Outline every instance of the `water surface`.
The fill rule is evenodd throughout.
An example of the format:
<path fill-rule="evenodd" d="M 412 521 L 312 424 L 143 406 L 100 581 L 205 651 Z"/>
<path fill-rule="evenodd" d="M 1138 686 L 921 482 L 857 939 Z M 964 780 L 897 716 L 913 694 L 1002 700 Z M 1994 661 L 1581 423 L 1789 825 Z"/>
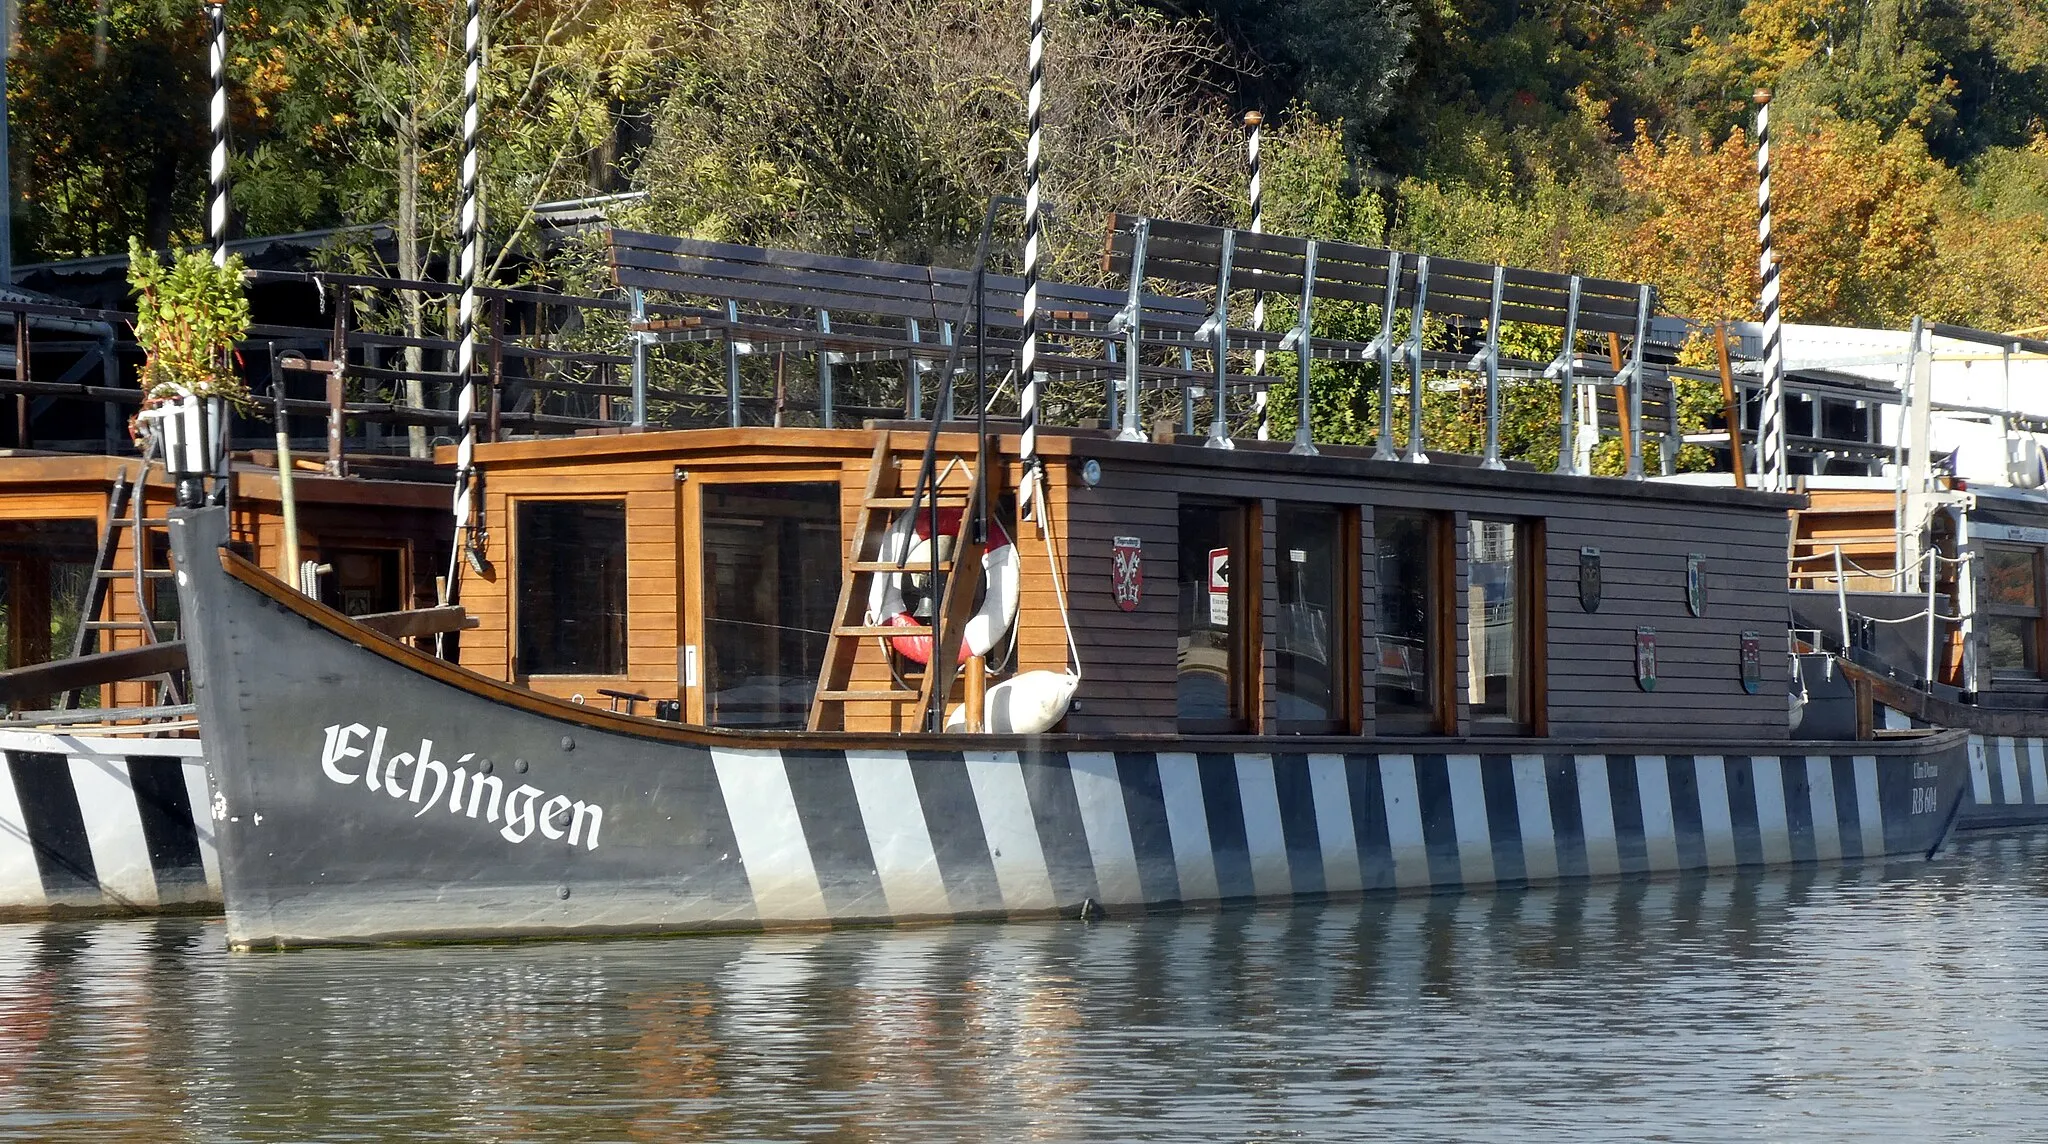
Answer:
<path fill-rule="evenodd" d="M 1111 920 L 610 942 L 227 954 L 218 921 L 186 919 L 0 927 L 0 1136 L 204 1141 L 279 1139 L 1334 1139 L 1715 1140 L 2048 1138 L 2048 838 L 2010 837 L 1968 842 L 1933 865 L 1844 867 Z"/>

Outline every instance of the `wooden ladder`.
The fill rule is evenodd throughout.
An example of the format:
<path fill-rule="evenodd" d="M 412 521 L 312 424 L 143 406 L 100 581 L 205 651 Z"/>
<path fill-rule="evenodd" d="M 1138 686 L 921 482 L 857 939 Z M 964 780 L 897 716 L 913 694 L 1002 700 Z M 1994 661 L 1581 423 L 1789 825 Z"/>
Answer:
<path fill-rule="evenodd" d="M 153 433 L 147 440 L 138 471 L 131 481 L 125 464 L 116 475 L 109 495 L 107 516 L 70 653 L 73 658 L 100 651 L 100 632 L 130 631 L 139 632 L 144 645 L 161 642 L 155 624 L 151 619 L 149 582 L 171 579 L 172 569 L 149 567 L 151 547 L 148 529 L 168 527 L 168 519 L 146 517 L 148 476 L 158 457 L 158 439 Z M 113 582 L 124 579 L 131 582 L 136 619 L 104 619 Z M 182 688 L 173 674 L 159 675 L 162 702 L 183 703 Z M 82 689 L 73 689 L 63 694 L 61 709 L 75 710 L 83 700 Z M 125 543 L 133 552 L 129 569 L 114 566 Z"/>
<path fill-rule="evenodd" d="M 949 698 L 955 673 L 955 654 L 942 654 L 941 648 L 956 648 L 979 588 L 983 546 L 972 539 L 973 512 L 967 511 L 982 491 L 980 474 L 971 472 L 969 489 L 942 486 L 943 469 L 921 499 L 903 487 L 902 461 L 910 459 L 913 474 L 918 466 L 907 450 L 898 451 L 890 430 L 879 433 L 845 566 L 841 591 L 807 725 L 812 730 L 845 730 L 845 704 L 856 702 L 914 703 L 918 729 L 923 729 L 932 710 Z M 940 631 L 951 636 L 943 642 L 934 637 L 932 663 L 913 679 L 914 687 L 854 688 L 851 682 L 862 639 L 934 635 L 929 625 L 892 626 L 869 623 L 866 614 L 873 577 L 916 571 L 929 566 L 907 567 L 881 557 L 882 544 L 900 514 L 914 507 L 922 514 L 936 504 L 937 510 L 960 509 L 960 524 L 951 556 L 938 564 L 943 583 L 937 610 Z M 972 575 L 952 575 L 954 568 L 973 569 Z"/>

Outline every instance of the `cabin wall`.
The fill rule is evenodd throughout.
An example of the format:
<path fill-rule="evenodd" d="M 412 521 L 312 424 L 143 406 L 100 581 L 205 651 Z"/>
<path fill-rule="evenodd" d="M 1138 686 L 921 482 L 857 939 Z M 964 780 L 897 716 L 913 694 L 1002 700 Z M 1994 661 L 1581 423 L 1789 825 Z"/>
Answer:
<path fill-rule="evenodd" d="M 1461 735 L 1472 730 L 1465 671 L 1468 642 L 1467 522 L 1473 515 L 1541 522 L 1543 597 L 1538 608 L 1540 731 L 1565 740 L 1673 728 L 1748 740 L 1786 736 L 1786 595 L 1783 569 L 1788 522 L 1783 510 L 1720 503 L 1674 490 L 1671 499 L 1597 495 L 1616 482 L 1571 482 L 1574 492 L 1483 489 L 1419 479 L 1309 482 L 1297 475 L 1106 459 L 1098 488 L 1068 481 L 1067 560 L 1084 681 L 1067 729 L 1079 733 L 1169 734 L 1177 728 L 1178 505 L 1182 496 L 1243 501 L 1255 507 L 1264 522 L 1262 612 L 1277 616 L 1273 519 L 1284 500 L 1356 506 L 1360 512 L 1359 693 L 1364 733 L 1373 735 L 1374 509 L 1404 508 L 1443 512 L 1451 522 L 1457 565 L 1452 587 L 1455 727 Z M 1122 611 L 1112 596 L 1112 547 L 1118 536 L 1142 540 L 1144 589 L 1136 611 Z M 1600 548 L 1604 584 L 1599 608 L 1588 613 L 1579 602 L 1580 548 Z M 1654 628 L 1659 666 L 1655 691 L 1640 689 L 1634 671 L 1637 627 Z M 1739 653 L 1742 631 L 1759 633 L 1764 680 L 1755 695 L 1741 687 Z M 1275 652 L 1272 624 L 1262 626 L 1262 729 L 1276 731 L 1272 680 Z M 1706 556 L 1707 598 L 1703 616 L 1692 616 L 1686 601 L 1687 555 Z"/>

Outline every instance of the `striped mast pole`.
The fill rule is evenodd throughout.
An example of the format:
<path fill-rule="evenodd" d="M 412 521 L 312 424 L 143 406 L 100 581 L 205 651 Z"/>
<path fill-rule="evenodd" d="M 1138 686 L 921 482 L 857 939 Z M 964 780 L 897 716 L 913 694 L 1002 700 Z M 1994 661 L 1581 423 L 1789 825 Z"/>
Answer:
<path fill-rule="evenodd" d="M 1779 309 L 1780 283 L 1772 245 L 1769 140 L 1769 107 L 1772 93 L 1762 88 L 1755 93 L 1757 149 L 1760 298 L 1765 373 L 1756 443 L 1758 484 L 1766 491 L 1783 492 L 1790 486 L 1784 416 L 1784 366 Z"/>
<path fill-rule="evenodd" d="M 223 3 L 210 3 L 205 6 L 210 28 L 209 62 L 211 85 L 209 116 L 211 134 L 210 175 L 208 206 L 208 236 L 214 264 L 221 268 L 226 264 L 229 198 L 227 106 L 226 77 L 227 30 Z"/>
<path fill-rule="evenodd" d="M 1247 130 L 1247 154 L 1249 178 L 1250 231 L 1254 234 L 1263 234 L 1261 150 L 1262 115 L 1258 110 L 1246 112 L 1244 123 Z M 1270 418 L 1267 387 L 1260 385 L 1255 392 L 1256 440 L 1270 440 Z M 1263 331 L 1265 316 L 1265 299 L 1262 292 L 1255 296 L 1252 326 Z M 1263 376 L 1266 364 L 1266 350 L 1262 347 L 1254 351 L 1253 374 Z"/>
<path fill-rule="evenodd" d="M 1039 486 L 1040 462 L 1037 451 L 1040 381 L 1037 365 L 1039 263 L 1043 233 L 1040 178 L 1042 147 L 1043 71 L 1045 17 L 1044 0 L 1031 0 L 1029 12 L 1029 72 L 1027 96 L 1028 133 L 1025 178 L 1022 339 L 1018 363 L 1021 419 L 1020 456 L 1024 471 L 1018 506 L 1021 516 L 1032 518 Z"/>
<path fill-rule="evenodd" d="M 476 546 L 472 506 L 476 397 L 474 375 L 479 254 L 479 160 L 478 143 L 480 74 L 482 59 L 481 30 L 481 0 L 467 0 L 464 39 L 465 56 L 463 134 L 460 172 L 459 265 L 461 288 L 458 307 L 457 396 L 458 438 L 453 506 L 456 534 L 443 589 L 443 604 L 453 603 L 457 595 L 460 571 L 466 549 Z"/>

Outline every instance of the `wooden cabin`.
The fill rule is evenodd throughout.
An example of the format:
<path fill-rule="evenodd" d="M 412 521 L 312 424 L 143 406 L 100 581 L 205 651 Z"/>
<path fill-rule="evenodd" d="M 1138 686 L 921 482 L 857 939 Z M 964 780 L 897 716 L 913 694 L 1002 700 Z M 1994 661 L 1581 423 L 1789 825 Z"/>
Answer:
<path fill-rule="evenodd" d="M 1068 602 L 1082 683 L 1061 730 L 1081 734 L 1204 734 L 1653 739 L 1675 733 L 1741 744 L 1787 736 L 1785 555 L 1791 498 L 1709 487 L 1482 469 L 1470 458 L 1437 457 L 1429 464 L 1372 460 L 1366 451 L 1325 446 L 1320 456 L 1291 456 L 1277 446 L 1118 442 L 1103 431 L 1043 431 L 1050 538 L 1015 516 L 1012 495 L 1023 479 L 1014 430 L 992 440 L 995 515 L 1015 539 L 1022 577 L 1014 648 L 989 655 L 995 673 L 1064 669 L 1069 655 L 1052 569 Z M 914 698 L 917 668 L 864 628 L 868 584 L 882 529 L 917 482 L 926 429 L 901 425 L 859 429 L 710 429 L 480 445 L 487 572 L 465 576 L 461 601 L 480 624 L 461 640 L 464 666 L 550 694 L 653 714 L 652 701 L 675 701 L 672 718 L 718 727 L 805 727 L 817 687 L 849 694 L 825 726 L 896 732 L 919 726 Z M 976 457 L 971 425 L 939 434 L 934 467 L 964 492 Z M 835 626 L 855 628 L 846 669 L 828 668 Z M 833 614 L 849 576 L 857 578 L 849 613 Z M 1653 643 L 1654 669 L 1639 680 L 1638 654 Z"/>
<path fill-rule="evenodd" d="M 0 571 L 8 620 L 4 646 L 7 668 L 39 663 L 85 651 L 108 651 L 139 646 L 149 638 L 142 628 L 143 617 L 157 624 L 158 639 L 176 639 L 177 610 L 164 520 L 174 492 L 161 466 L 149 469 L 139 506 L 130 490 L 142 463 L 136 458 L 15 451 L 0 456 Z M 313 565 L 317 596 L 342 611 L 359 615 L 425 606 L 436 601 L 436 578 L 445 571 L 452 531 L 446 477 L 424 468 L 413 480 L 326 476 L 315 463 L 294 474 L 300 559 Z M 240 457 L 233 467 L 232 536 L 243 552 L 290 582 L 303 582 L 300 570 L 284 568 L 283 514 L 274 456 Z M 159 682 L 111 683 L 97 699 L 103 707 L 144 707 L 159 700 Z M 94 620 L 83 619 L 96 579 L 104 585 Z M 81 623 L 99 624 L 79 641 Z"/>

